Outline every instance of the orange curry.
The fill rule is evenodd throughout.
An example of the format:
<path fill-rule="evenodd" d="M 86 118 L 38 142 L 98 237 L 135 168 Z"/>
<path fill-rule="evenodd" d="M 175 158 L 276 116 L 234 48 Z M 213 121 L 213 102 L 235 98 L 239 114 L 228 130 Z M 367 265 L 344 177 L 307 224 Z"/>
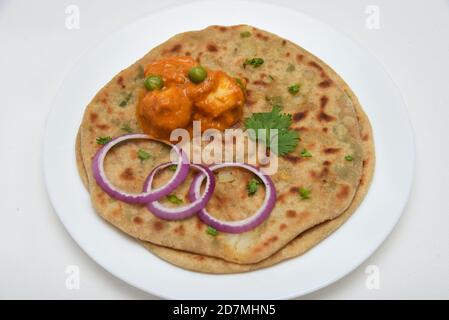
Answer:
<path fill-rule="evenodd" d="M 196 84 L 190 80 L 188 74 L 190 69 L 199 65 L 193 58 L 186 56 L 172 57 L 150 63 L 145 69 L 145 77 L 158 76 L 162 78 L 163 82 L 162 88 L 156 90 L 146 91 L 140 100 L 137 109 L 137 118 L 141 127 L 145 133 L 158 138 L 167 139 L 170 135 L 171 131 L 178 128 L 184 128 L 191 130 L 193 120 L 200 120 L 202 131 L 211 128 L 223 130 L 232 126 L 241 119 L 245 100 L 245 96 L 242 85 L 234 78 L 222 71 L 206 69 L 207 75 L 203 82 Z"/>

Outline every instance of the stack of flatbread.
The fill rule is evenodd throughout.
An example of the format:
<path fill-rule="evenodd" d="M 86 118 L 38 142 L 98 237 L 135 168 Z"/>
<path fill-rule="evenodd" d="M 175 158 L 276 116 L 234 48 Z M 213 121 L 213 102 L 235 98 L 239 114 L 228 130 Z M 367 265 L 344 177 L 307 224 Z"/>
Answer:
<path fill-rule="evenodd" d="M 178 34 L 152 50 L 141 59 L 118 74 L 100 90 L 87 107 L 77 136 L 76 151 L 79 173 L 89 193 L 95 211 L 108 222 L 137 240 L 154 254 L 175 265 L 198 272 L 217 273 L 245 272 L 271 266 L 284 260 L 300 256 L 331 234 L 353 214 L 367 193 L 373 174 L 375 162 L 373 137 L 369 121 L 352 90 L 334 71 L 321 60 L 297 45 L 268 32 L 246 25 L 232 26 L 212 26 L 202 30 Z M 101 146 L 96 142 L 99 137 L 114 137 L 131 132 L 142 132 L 136 118 L 136 106 L 145 90 L 143 70 L 148 63 L 170 56 L 191 56 L 206 68 L 223 70 L 233 76 L 246 80 L 246 103 L 244 109 L 244 119 L 257 112 L 270 112 L 274 105 L 282 108 L 282 112 L 291 114 L 293 122 L 291 128 L 299 133 L 300 139 L 296 150 L 279 158 L 277 173 L 271 176 L 276 188 L 277 198 L 276 204 L 268 219 L 253 230 L 237 234 L 218 232 L 217 236 L 206 232 L 207 226 L 196 216 L 181 221 L 167 221 L 157 218 L 142 205 L 128 204 L 109 197 L 97 184 L 92 173 L 92 158 Z M 161 143 L 137 140 L 124 142 L 110 151 L 105 161 L 105 171 L 113 184 L 129 192 L 141 193 L 144 180 L 153 167 L 169 160 L 170 149 Z M 233 178 L 218 179 L 214 194 L 207 206 L 208 211 L 223 220 L 238 220 L 251 215 L 263 203 L 264 191 L 249 196 L 245 187 L 252 174 L 238 168 L 230 168 L 222 173 Z M 187 202 L 187 190 L 194 173 L 176 190 L 176 194 Z M 244 66 L 246 59 L 254 57 L 263 57 L 264 64 L 256 68 Z M 299 94 L 292 95 L 287 89 L 293 82 L 300 85 Z M 308 200 L 299 196 L 298 190 L 305 187 L 311 191 Z M 151 156 L 143 162 L 137 157 L 141 148 Z M 163 172 L 154 183 L 162 183 L 171 173 Z M 311 156 L 300 156 L 305 149 Z"/>

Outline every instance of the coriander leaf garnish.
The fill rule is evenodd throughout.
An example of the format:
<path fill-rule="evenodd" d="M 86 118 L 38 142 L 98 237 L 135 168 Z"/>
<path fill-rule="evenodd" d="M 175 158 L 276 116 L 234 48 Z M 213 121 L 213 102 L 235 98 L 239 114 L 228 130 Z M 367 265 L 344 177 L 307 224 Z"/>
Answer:
<path fill-rule="evenodd" d="M 346 155 L 345 158 L 346 161 L 353 161 L 354 157 L 353 159 L 353 156 L 350 155 Z"/>
<path fill-rule="evenodd" d="M 251 32 L 248 31 L 244 31 L 240 33 L 241 38 L 246 38 L 251 36 Z"/>
<path fill-rule="evenodd" d="M 177 165 L 171 165 L 167 168 L 171 171 L 176 171 L 177 167 Z"/>
<path fill-rule="evenodd" d="M 300 85 L 298 84 L 292 84 L 294 85 L 290 85 L 288 88 L 288 90 L 292 95 L 293 93 L 293 95 L 298 93 L 300 89 Z"/>
<path fill-rule="evenodd" d="M 131 128 L 129 123 L 126 123 L 122 125 L 121 130 L 125 131 L 126 132 L 131 133 L 133 131 L 132 128 Z"/>
<path fill-rule="evenodd" d="M 281 156 L 285 155 L 293 151 L 296 147 L 298 143 L 299 137 L 297 132 L 289 129 L 292 122 L 292 115 L 288 114 L 281 114 L 278 106 L 273 107 L 271 112 L 259 113 L 254 113 L 250 118 L 246 119 L 244 124 L 246 129 L 253 129 L 255 136 L 250 134 L 250 137 L 255 140 L 259 139 L 258 132 L 259 129 L 265 129 L 265 143 L 268 148 L 271 144 L 271 138 L 277 138 L 277 144 L 278 148 L 277 153 Z M 270 130 L 273 129 L 277 129 L 277 136 L 271 137 Z"/>
<path fill-rule="evenodd" d="M 268 75 L 268 78 L 272 81 L 274 81 L 274 77 L 272 75 Z"/>
<path fill-rule="evenodd" d="M 217 236 L 218 232 L 216 229 L 210 226 L 208 226 L 206 230 L 206 233 L 212 236 Z"/>
<path fill-rule="evenodd" d="M 249 59 L 246 59 L 244 63 L 243 62 L 243 66 L 245 69 L 246 65 L 250 65 L 254 67 L 252 68 L 257 68 L 263 64 L 264 62 L 265 61 L 261 58 L 253 58 Z"/>
<path fill-rule="evenodd" d="M 137 155 L 138 153 L 138 157 L 141 161 L 142 163 L 145 160 L 149 159 L 151 155 L 149 153 L 142 149 L 139 149 Z"/>
<path fill-rule="evenodd" d="M 311 191 L 312 190 L 302 187 L 300 187 L 298 192 L 301 199 L 305 200 L 306 199 L 310 199 Z"/>
<path fill-rule="evenodd" d="M 287 68 L 286 70 L 287 72 L 291 72 L 295 70 L 295 66 L 294 65 L 290 63 Z"/>
<path fill-rule="evenodd" d="M 108 143 L 108 142 L 112 140 L 113 139 L 109 136 L 100 136 L 102 137 L 97 137 L 96 142 L 100 145 L 104 145 Z"/>
<path fill-rule="evenodd" d="M 183 202 L 183 200 L 179 198 L 175 195 L 174 194 L 170 194 L 166 196 L 167 200 L 172 203 L 175 204 L 182 204 Z"/>
<path fill-rule="evenodd" d="M 307 149 L 303 149 L 300 154 L 301 157 L 312 157 L 312 154 Z"/>
<path fill-rule="evenodd" d="M 260 181 L 254 178 L 253 178 L 248 182 L 247 187 L 248 195 L 251 196 L 253 196 L 257 191 L 258 187 L 260 183 Z"/>
<path fill-rule="evenodd" d="M 120 107 L 125 107 L 129 102 L 132 97 L 132 93 L 128 93 L 119 104 Z"/>
<path fill-rule="evenodd" d="M 235 78 L 236 83 L 237 83 L 244 93 L 246 93 L 246 88 L 244 82 L 239 78 Z"/>

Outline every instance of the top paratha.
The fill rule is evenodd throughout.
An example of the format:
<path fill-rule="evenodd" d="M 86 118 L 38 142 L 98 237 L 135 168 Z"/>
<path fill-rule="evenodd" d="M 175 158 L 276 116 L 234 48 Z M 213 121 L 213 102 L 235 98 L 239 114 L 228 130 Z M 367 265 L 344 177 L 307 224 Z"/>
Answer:
<path fill-rule="evenodd" d="M 139 239 L 173 248 L 216 257 L 239 263 L 255 263 L 271 255 L 302 232 L 319 223 L 337 217 L 349 206 L 358 187 L 362 172 L 362 151 L 360 131 L 357 118 L 351 98 L 337 83 L 338 77 L 327 65 L 303 49 L 270 33 L 248 26 L 221 27 L 213 26 L 200 31 L 189 32 L 178 35 L 152 50 L 140 60 L 114 77 L 95 97 L 87 107 L 81 127 L 81 149 L 88 175 L 92 202 L 97 212 L 104 218 L 125 232 Z M 205 226 L 195 217 L 181 221 L 165 221 L 158 219 L 141 206 L 122 203 L 111 198 L 101 190 L 92 178 L 91 166 L 92 158 L 98 148 L 96 138 L 100 136 L 117 136 L 124 133 L 122 129 L 124 125 L 139 133 L 135 115 L 136 103 L 143 90 L 142 67 L 152 61 L 173 55 L 191 55 L 206 67 L 223 70 L 229 74 L 247 79 L 247 101 L 243 115 L 248 118 L 252 113 L 270 111 L 273 103 L 281 103 L 285 112 L 293 115 L 294 122 L 293 126 L 300 134 L 301 140 L 296 150 L 285 157 L 279 158 L 279 170 L 272 178 L 276 187 L 278 198 L 275 208 L 268 219 L 254 230 L 237 235 L 221 233 L 213 238 L 205 232 Z M 106 160 L 106 171 L 112 182 L 123 189 L 135 192 L 141 191 L 144 179 L 153 166 L 168 160 L 168 149 L 156 143 L 138 141 L 125 143 L 113 150 Z M 236 170 L 233 174 L 237 177 L 234 184 L 217 185 L 213 200 L 207 206 L 216 216 L 232 219 L 241 217 L 242 212 L 248 214 L 262 201 L 256 197 L 248 199 L 243 182 L 248 179 L 246 172 Z M 259 68 L 243 68 L 243 61 L 253 57 L 263 57 L 265 63 Z M 153 155 L 152 160 L 142 163 L 136 159 L 138 148 L 145 148 Z M 298 195 L 298 188 L 303 186 L 312 189 L 312 199 L 302 200 Z M 292 83 L 299 83 L 301 87 L 300 94 L 292 95 L 286 90 Z M 305 147 L 314 155 L 310 158 L 301 158 L 299 154 Z M 244 31 L 250 31 L 252 36 L 243 38 L 239 35 Z M 353 155 L 353 161 L 345 161 L 345 155 Z M 281 233 L 278 228 L 281 224 L 288 226 Z"/>

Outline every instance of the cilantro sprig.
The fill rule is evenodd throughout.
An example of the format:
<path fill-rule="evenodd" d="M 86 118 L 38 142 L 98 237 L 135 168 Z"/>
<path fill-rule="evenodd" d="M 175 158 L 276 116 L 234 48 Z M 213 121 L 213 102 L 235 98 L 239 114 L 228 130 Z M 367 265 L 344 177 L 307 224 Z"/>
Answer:
<path fill-rule="evenodd" d="M 245 128 L 254 130 L 254 132 L 249 132 L 250 137 L 254 140 L 263 139 L 267 147 L 271 147 L 273 140 L 277 138 L 277 153 L 279 156 L 283 156 L 295 150 L 299 140 L 298 134 L 296 131 L 289 129 L 292 122 L 292 115 L 290 114 L 281 113 L 281 109 L 277 106 L 274 106 L 271 112 L 259 113 L 255 113 L 245 121 Z M 259 137 L 258 129 L 266 129 L 265 137 Z M 271 136 L 271 129 L 277 129 L 277 135 Z"/>
<path fill-rule="evenodd" d="M 247 191 L 249 196 L 253 196 L 257 191 L 259 184 L 260 186 L 260 181 L 254 178 L 253 178 L 248 182 L 247 187 Z"/>
<path fill-rule="evenodd" d="M 113 139 L 109 136 L 99 136 L 101 137 L 97 137 L 96 140 L 97 144 L 101 145 L 105 145 L 106 144 Z"/>
<path fill-rule="evenodd" d="M 215 237 L 216 236 L 218 235 L 218 231 L 214 228 L 210 226 L 208 226 L 206 230 L 206 233 L 210 235 Z"/>
<path fill-rule="evenodd" d="M 139 149 L 137 155 L 138 153 L 138 157 L 141 161 L 142 162 L 150 158 L 151 157 L 150 153 L 149 153 L 142 149 Z"/>
<path fill-rule="evenodd" d="M 175 195 L 174 194 L 170 194 L 166 196 L 166 199 L 170 202 L 174 204 L 182 204 L 183 202 L 183 200 L 179 198 Z"/>
<path fill-rule="evenodd" d="M 306 199 L 310 199 L 311 195 L 311 190 L 307 188 L 301 187 L 300 189 L 299 187 L 298 193 L 301 199 L 306 200 Z"/>
<path fill-rule="evenodd" d="M 247 65 L 251 65 L 253 68 L 257 68 L 261 66 L 264 62 L 264 59 L 256 57 L 254 58 L 246 59 L 244 63 L 243 62 L 243 66 L 245 69 Z"/>

